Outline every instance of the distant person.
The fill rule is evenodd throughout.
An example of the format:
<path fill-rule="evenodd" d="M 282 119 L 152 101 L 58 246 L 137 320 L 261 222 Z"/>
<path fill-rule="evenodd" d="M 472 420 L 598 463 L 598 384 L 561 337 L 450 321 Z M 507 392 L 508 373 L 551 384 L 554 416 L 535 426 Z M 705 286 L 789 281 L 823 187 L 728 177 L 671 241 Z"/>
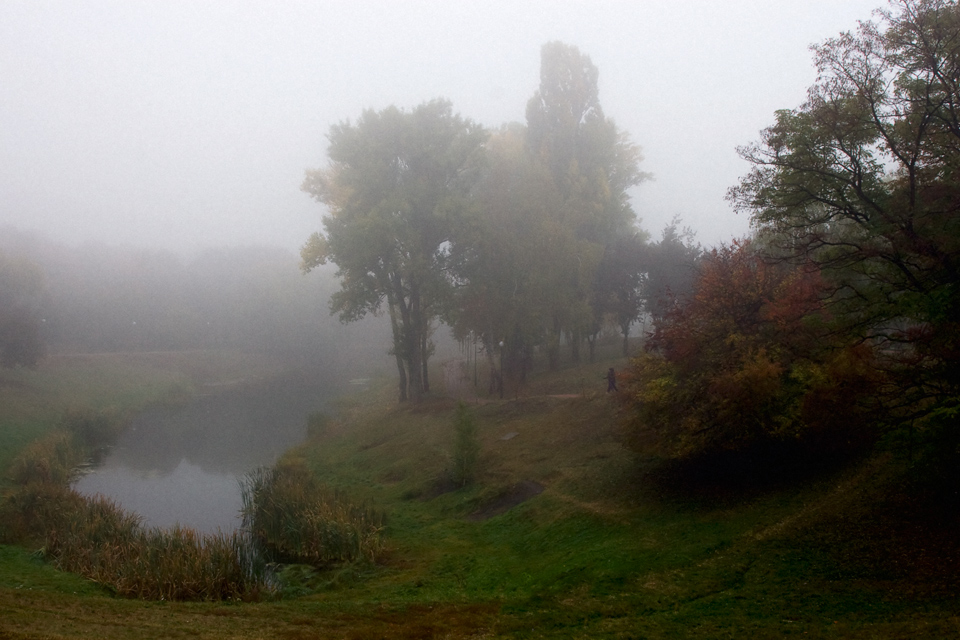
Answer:
<path fill-rule="evenodd" d="M 607 392 L 617 392 L 618 390 L 616 384 L 616 376 L 615 369 L 612 367 L 608 369 L 606 379 L 607 377 L 608 385 Z"/>

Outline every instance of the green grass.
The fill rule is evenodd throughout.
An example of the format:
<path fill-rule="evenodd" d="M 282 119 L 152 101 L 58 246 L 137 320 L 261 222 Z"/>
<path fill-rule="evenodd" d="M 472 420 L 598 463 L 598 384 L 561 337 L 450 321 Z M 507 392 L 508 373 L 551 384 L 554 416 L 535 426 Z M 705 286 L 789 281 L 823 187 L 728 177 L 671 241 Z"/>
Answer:
<path fill-rule="evenodd" d="M 704 498 L 656 481 L 651 461 L 636 459 L 620 445 L 615 404 L 604 392 L 603 372 L 623 361 L 606 361 L 554 373 L 539 372 L 508 401 L 489 400 L 482 393 L 472 398 L 480 446 L 474 483 L 458 488 L 448 481 L 455 452 L 453 418 L 457 401 L 437 391 L 420 406 L 395 406 L 393 382 L 339 402 L 336 415 L 317 423 L 308 442 L 288 453 L 287 463 L 307 468 L 319 482 L 386 513 L 384 548 L 377 560 L 319 569 L 289 564 L 280 571 L 283 599 L 255 604 L 159 603 L 116 599 L 70 574 L 57 573 L 26 550 L 0 547 L 0 633 L 14 637 L 461 638 L 953 638 L 960 635 L 960 607 L 957 602 L 960 555 L 955 518 L 903 487 L 901 463 L 884 456 L 796 482 L 738 492 L 714 487 Z M 521 482 L 539 483 L 543 492 L 496 516 L 477 520 Z"/>

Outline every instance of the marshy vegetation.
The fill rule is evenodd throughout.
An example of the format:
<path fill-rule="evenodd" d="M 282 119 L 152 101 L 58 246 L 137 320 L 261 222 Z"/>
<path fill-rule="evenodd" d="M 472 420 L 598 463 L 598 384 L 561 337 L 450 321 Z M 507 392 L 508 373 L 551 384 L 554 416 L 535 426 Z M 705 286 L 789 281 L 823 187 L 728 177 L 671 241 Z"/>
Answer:
<path fill-rule="evenodd" d="M 178 527 L 168 530 L 143 527 L 139 516 L 125 512 L 116 504 L 101 496 L 81 496 L 69 486 L 80 465 L 110 443 L 123 425 L 116 415 L 103 411 L 72 409 L 64 414 L 57 427 L 26 447 L 14 458 L 8 477 L 13 483 L 0 507 L 3 524 L 0 537 L 5 542 L 41 544 L 42 555 L 60 569 L 82 575 L 118 595 L 160 600 L 258 599 L 272 590 L 268 569 L 248 537 L 239 532 L 203 536 L 192 530 Z"/>
<path fill-rule="evenodd" d="M 383 548 L 382 534 L 384 525 L 383 514 L 365 506 L 352 503 L 344 493 L 321 486 L 302 461 L 284 461 L 271 468 L 261 467 L 248 474 L 242 483 L 243 511 L 243 528 L 249 535 L 257 550 L 276 562 L 297 563 L 323 567 L 339 563 L 358 561 L 374 562 Z"/>
<path fill-rule="evenodd" d="M 290 463 L 255 470 L 246 477 L 242 486 L 244 526 L 238 531 L 203 534 L 178 525 L 171 528 L 143 527 L 141 519 L 103 496 L 82 496 L 68 486 L 77 464 L 90 451 L 77 442 L 78 435 L 60 429 L 27 448 L 14 462 L 12 476 L 17 486 L 0 505 L 0 515 L 5 523 L 2 540 L 12 543 L 32 541 L 42 545 L 42 555 L 61 570 L 79 574 L 121 596 L 155 600 L 258 600 L 275 594 L 278 583 L 268 562 L 296 562 L 321 567 L 353 561 L 374 562 L 382 548 L 383 515 L 371 509 L 353 505 L 344 494 L 322 488 L 304 466 Z M 95 415 L 83 424 L 108 422 Z M 68 416 L 67 423 L 76 424 L 75 416 Z"/>
<path fill-rule="evenodd" d="M 298 484 L 306 475 L 291 475 L 291 467 L 285 465 L 275 473 L 265 470 L 252 474 L 248 487 L 258 486 L 257 496 L 269 497 L 269 506 L 282 510 L 286 537 L 252 536 L 245 530 L 205 535 L 185 527 L 161 528 L 144 526 L 140 517 L 126 512 L 103 496 L 81 496 L 69 486 L 80 468 L 111 444 L 125 424 L 124 416 L 137 407 L 136 403 L 124 407 L 122 403 L 102 410 L 67 408 L 59 419 L 47 418 L 46 434 L 18 449 L 7 470 L 5 494 L 0 502 L 1 542 L 40 546 L 42 556 L 59 569 L 79 574 L 120 596 L 160 600 L 257 600 L 275 593 L 276 582 L 265 558 L 282 548 L 284 556 L 316 564 L 359 557 L 372 559 L 379 548 L 379 518 L 370 511 L 350 507 L 340 494 L 317 500 L 313 484 Z M 328 547 L 339 533 L 339 551 L 328 554 L 318 547 L 301 548 L 299 555 L 291 553 L 289 543 L 291 528 L 299 527 L 310 541 L 321 527 L 327 534 L 323 541 Z M 340 517 L 345 527 L 366 516 L 372 526 L 353 540 L 343 526 L 332 533 L 329 516 Z M 161 396 L 167 402 L 181 400 L 187 381 L 177 378 Z M 264 513 L 279 515 L 249 493 L 251 504 L 264 506 L 249 518 L 264 532 Z M 17 391 L 37 391 L 26 385 L 6 391 L 8 395 L 23 396 Z M 230 370 L 234 374 L 237 362 L 227 358 Z M 120 384 L 113 391 L 124 395 L 128 391 Z M 290 500 L 297 500 L 295 509 L 289 508 Z M 207 354 L 196 354 L 197 360 L 206 359 Z M 296 485 L 295 497 L 289 490 Z"/>
<path fill-rule="evenodd" d="M 273 584 L 267 566 L 246 536 L 240 532 L 201 535 L 191 529 L 176 527 L 168 529 L 142 527 L 139 516 L 125 512 L 108 498 L 81 496 L 68 488 L 41 485 L 27 488 L 12 500 L 20 513 L 33 513 L 31 524 L 43 533 L 43 555 L 59 569 L 78 574 L 121 596 L 155 600 L 257 600 L 273 591 Z"/>

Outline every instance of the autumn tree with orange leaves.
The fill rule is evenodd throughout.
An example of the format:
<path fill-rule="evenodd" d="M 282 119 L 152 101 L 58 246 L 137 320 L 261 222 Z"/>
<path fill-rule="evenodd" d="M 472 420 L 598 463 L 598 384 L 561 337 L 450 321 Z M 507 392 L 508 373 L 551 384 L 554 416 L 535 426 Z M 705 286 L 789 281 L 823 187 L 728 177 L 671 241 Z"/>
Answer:
<path fill-rule="evenodd" d="M 869 441 L 870 393 L 878 381 L 871 366 L 869 349 L 845 346 L 826 331 L 829 319 L 820 298 L 825 285 L 817 268 L 809 263 L 797 266 L 768 260 L 747 240 L 713 250 L 704 256 L 692 296 L 672 308 L 658 324 L 644 355 L 634 360 L 625 401 L 632 407 L 628 438 L 635 450 L 674 459 L 688 459 L 730 452 L 802 450 L 827 453 L 850 452 Z"/>

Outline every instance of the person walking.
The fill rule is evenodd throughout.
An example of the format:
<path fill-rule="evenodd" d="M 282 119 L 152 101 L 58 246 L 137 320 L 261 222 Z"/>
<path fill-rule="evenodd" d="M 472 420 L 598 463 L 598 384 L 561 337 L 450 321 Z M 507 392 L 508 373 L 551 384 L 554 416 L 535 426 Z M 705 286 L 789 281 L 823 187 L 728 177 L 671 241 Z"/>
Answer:
<path fill-rule="evenodd" d="M 618 391 L 616 384 L 616 375 L 615 370 L 612 366 L 608 371 L 606 376 L 608 383 L 607 393 L 613 391 L 614 393 Z"/>

